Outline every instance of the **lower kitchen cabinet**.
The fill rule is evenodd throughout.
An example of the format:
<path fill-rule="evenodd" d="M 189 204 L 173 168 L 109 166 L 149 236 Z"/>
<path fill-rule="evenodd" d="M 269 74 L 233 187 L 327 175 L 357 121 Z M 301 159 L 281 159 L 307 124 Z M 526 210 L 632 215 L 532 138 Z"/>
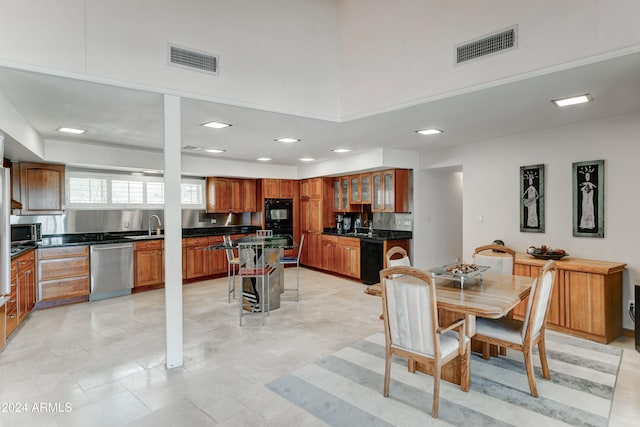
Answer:
<path fill-rule="evenodd" d="M 18 322 L 18 291 L 17 268 L 17 261 L 12 259 L 11 266 L 11 274 L 9 300 L 5 303 L 6 329 L 6 335 L 7 337 L 16 329 Z"/>
<path fill-rule="evenodd" d="M 18 323 L 22 321 L 35 305 L 36 295 L 35 264 L 35 255 L 36 251 L 33 250 L 20 256 L 16 259 L 17 269 L 17 307 Z"/>
<path fill-rule="evenodd" d="M 548 326 L 552 329 L 559 330 L 577 336 L 604 343 L 608 343 L 622 334 L 622 273 L 627 264 L 619 263 L 569 258 L 570 259 L 556 261 L 558 268 L 558 277 L 553 291 L 548 321 Z M 531 259 L 527 254 L 516 254 L 515 274 L 533 277 L 537 277 L 545 261 Z M 516 319 L 523 319 L 526 309 L 528 298 L 514 309 L 513 314 Z"/>
<path fill-rule="evenodd" d="M 190 279 L 208 276 L 209 274 L 209 253 L 206 249 L 209 245 L 209 239 L 206 235 L 202 237 L 196 237 L 186 238 L 186 279 Z"/>
<path fill-rule="evenodd" d="M 322 235 L 321 241 L 322 247 L 322 269 L 327 271 L 334 272 L 338 272 L 338 267 L 339 261 L 337 250 L 338 240 L 337 236 Z"/>
<path fill-rule="evenodd" d="M 164 262 L 163 239 L 135 242 L 134 247 L 134 288 L 138 288 L 148 286 L 156 286 L 164 284 Z"/>
<path fill-rule="evenodd" d="M 338 273 L 357 279 L 360 279 L 360 239 L 356 238 L 342 237 L 338 237 L 337 253 L 338 259 Z"/>
<path fill-rule="evenodd" d="M 89 246 L 83 245 L 81 246 L 70 246 L 50 248 L 38 248 L 38 254 L 37 271 L 39 303 L 50 301 L 61 300 L 74 297 L 84 297 L 88 299 L 90 287 L 89 272 Z"/>
<path fill-rule="evenodd" d="M 224 250 L 220 249 L 216 249 L 214 250 L 205 250 L 208 259 L 209 267 L 209 275 L 220 274 L 227 272 L 227 265 L 226 254 Z M 208 241 L 208 246 L 214 245 L 223 244 L 224 236 L 209 236 Z M 232 240 L 239 238 L 241 236 L 235 235 L 231 236 Z"/>

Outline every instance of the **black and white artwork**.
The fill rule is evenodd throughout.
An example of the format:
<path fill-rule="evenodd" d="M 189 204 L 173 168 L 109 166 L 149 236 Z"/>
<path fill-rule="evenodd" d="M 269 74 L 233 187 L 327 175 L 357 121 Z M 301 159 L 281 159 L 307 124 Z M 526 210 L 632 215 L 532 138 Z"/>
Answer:
<path fill-rule="evenodd" d="M 604 160 L 597 160 L 595 161 L 589 161 L 573 163 L 572 175 L 573 183 L 573 235 L 577 237 L 591 237 L 604 238 Z"/>
<path fill-rule="evenodd" d="M 539 165 L 525 166 L 520 167 L 520 232 L 531 232 L 544 233 L 545 229 L 544 206 L 544 164 Z"/>

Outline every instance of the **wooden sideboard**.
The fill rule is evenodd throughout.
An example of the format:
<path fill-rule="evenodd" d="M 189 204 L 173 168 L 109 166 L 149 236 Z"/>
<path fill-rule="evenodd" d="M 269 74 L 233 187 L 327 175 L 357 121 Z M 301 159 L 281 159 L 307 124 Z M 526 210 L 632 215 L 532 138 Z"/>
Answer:
<path fill-rule="evenodd" d="M 580 259 L 567 257 L 566 259 L 556 261 L 558 268 L 558 277 L 553 292 L 547 327 L 573 335 L 604 343 L 608 343 L 622 335 L 622 273 L 627 265 L 622 263 Z M 515 263 L 515 275 L 537 277 L 546 261 L 536 259 L 524 253 L 517 253 Z M 528 298 L 514 309 L 514 318 L 523 319 Z"/>

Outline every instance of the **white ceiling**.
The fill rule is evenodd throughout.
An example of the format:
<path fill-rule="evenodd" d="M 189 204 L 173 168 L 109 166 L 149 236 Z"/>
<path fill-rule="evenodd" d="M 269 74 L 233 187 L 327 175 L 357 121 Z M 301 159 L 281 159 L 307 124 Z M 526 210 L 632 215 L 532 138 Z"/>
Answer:
<path fill-rule="evenodd" d="M 270 156 L 275 164 L 299 166 L 301 157 L 311 157 L 321 162 L 337 158 L 329 149 L 342 147 L 351 149 L 355 153 L 381 148 L 416 150 L 420 151 L 470 143 L 552 127 L 613 116 L 640 112 L 640 52 L 559 71 L 551 72 L 506 83 L 499 82 L 488 88 L 471 88 L 458 95 L 453 95 L 403 108 L 388 107 L 390 111 L 340 123 L 184 98 L 182 104 L 182 144 L 228 150 L 217 155 L 197 151 L 198 155 L 252 162 L 259 156 Z M 76 141 L 81 145 L 89 143 L 133 146 L 148 150 L 161 150 L 163 146 L 162 98 L 159 94 L 0 67 L 0 92 L 21 114 L 44 139 Z M 594 99 L 593 103 L 560 109 L 549 103 L 551 99 L 590 92 Z M 35 160 L 32 154 L 15 142 L 9 141 L 5 155 L 13 160 Z M 60 125 L 87 129 L 85 135 L 75 136 L 63 134 L 56 131 Z M 199 124 L 212 120 L 232 123 L 231 127 L 218 130 L 203 127 Z M 443 135 L 421 136 L 413 131 L 429 127 L 444 129 Z M 302 138 L 302 142 L 286 145 L 273 140 L 284 135 Z"/>

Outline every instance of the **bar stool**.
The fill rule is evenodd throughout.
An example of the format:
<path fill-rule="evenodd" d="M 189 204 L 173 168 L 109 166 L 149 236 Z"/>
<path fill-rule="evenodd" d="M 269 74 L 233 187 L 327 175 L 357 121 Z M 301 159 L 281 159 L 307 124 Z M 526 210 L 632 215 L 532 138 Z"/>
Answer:
<path fill-rule="evenodd" d="M 268 230 L 262 229 L 256 231 L 256 236 L 259 237 L 273 237 L 273 230 Z"/>
<path fill-rule="evenodd" d="M 249 243 L 240 243 L 238 251 L 239 259 L 239 268 L 238 275 L 242 282 L 242 290 L 239 307 L 240 307 L 240 326 L 242 326 L 242 318 L 245 314 L 244 312 L 246 307 L 250 312 L 262 312 L 262 325 L 264 326 L 265 316 L 268 315 L 270 303 L 269 293 L 270 289 L 269 275 L 271 271 L 271 267 L 266 262 L 266 255 L 264 249 L 264 242 L 253 242 Z M 251 286 L 251 290 L 244 290 L 244 278 L 249 279 Z M 258 280 L 260 280 L 260 292 L 258 292 L 257 285 Z"/>
<path fill-rule="evenodd" d="M 298 253 L 297 257 L 288 257 L 284 256 L 279 259 L 280 264 L 286 265 L 289 264 L 296 264 L 296 289 L 290 288 L 285 288 L 284 291 L 292 290 L 296 290 L 296 302 L 300 301 L 299 300 L 299 267 L 301 255 L 302 248 L 304 241 L 304 234 L 302 234 L 299 247 L 298 249 Z"/>
<path fill-rule="evenodd" d="M 240 266 L 239 257 L 235 256 L 232 246 L 231 239 L 230 235 L 224 235 L 223 239 L 225 247 L 225 251 L 227 260 L 228 295 L 228 303 L 230 303 L 231 295 L 232 293 L 235 300 L 235 293 L 236 287 L 235 282 L 236 270 L 236 266 Z M 233 275 L 233 287 L 232 284 L 231 275 Z"/>

